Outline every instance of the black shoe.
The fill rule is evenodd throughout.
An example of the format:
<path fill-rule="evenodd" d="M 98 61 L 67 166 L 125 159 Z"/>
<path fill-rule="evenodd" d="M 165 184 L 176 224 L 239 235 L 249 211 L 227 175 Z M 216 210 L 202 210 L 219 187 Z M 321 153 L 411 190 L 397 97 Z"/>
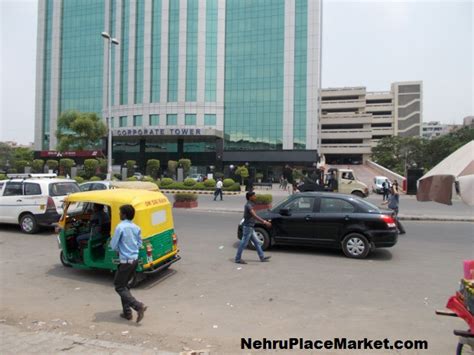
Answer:
<path fill-rule="evenodd" d="M 245 262 L 245 261 L 241 259 L 242 260 L 236 261 L 235 262 L 235 263 L 240 264 L 247 264 L 247 262 Z"/>
<path fill-rule="evenodd" d="M 133 316 L 132 314 L 128 314 L 122 313 L 121 312 L 120 317 L 125 319 L 128 320 L 132 320 Z"/>
<path fill-rule="evenodd" d="M 140 308 L 137 311 L 137 318 L 136 323 L 138 323 L 142 320 L 144 316 L 144 312 L 147 310 L 147 306 L 146 306 L 142 304 Z"/>
<path fill-rule="evenodd" d="M 261 258 L 261 262 L 268 262 L 271 257 L 272 256 L 265 256 L 262 260 Z"/>

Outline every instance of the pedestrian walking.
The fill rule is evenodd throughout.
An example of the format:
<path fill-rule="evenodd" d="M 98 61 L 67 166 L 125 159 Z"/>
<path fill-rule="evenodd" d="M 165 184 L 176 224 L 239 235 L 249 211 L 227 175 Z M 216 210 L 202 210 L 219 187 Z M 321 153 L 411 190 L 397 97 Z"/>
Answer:
<path fill-rule="evenodd" d="M 142 245 L 141 231 L 139 227 L 132 222 L 135 215 L 135 210 L 133 206 L 129 205 L 120 206 L 120 217 L 121 221 L 117 226 L 113 237 L 111 241 L 110 246 L 113 250 L 117 251 L 119 255 L 119 264 L 115 276 L 114 283 L 115 289 L 121 298 L 123 312 L 119 315 L 125 319 L 130 320 L 133 318 L 132 309 L 137 312 L 137 317 L 136 322 L 138 323 L 144 318 L 144 312 L 148 309 L 145 305 L 134 298 L 131 293 L 128 284 L 131 279 L 135 276 L 136 269 L 138 265 L 138 254 L 139 250 Z"/>
<path fill-rule="evenodd" d="M 393 211 L 394 213 L 395 220 L 399 234 L 404 234 L 406 233 L 405 229 L 401 223 L 398 218 L 399 208 L 399 195 L 397 191 L 395 190 L 394 186 L 392 186 L 388 198 L 389 199 L 382 204 L 387 204 L 387 207 Z"/>
<path fill-rule="evenodd" d="M 388 200 L 389 192 L 389 190 L 387 186 L 387 182 L 386 184 L 385 180 L 382 184 L 382 189 L 383 201 L 384 201 Z"/>
<path fill-rule="evenodd" d="M 243 251 L 247 246 L 250 240 L 251 240 L 255 247 L 257 251 L 260 261 L 265 262 L 269 261 L 270 256 L 265 256 L 261 247 L 260 242 L 257 237 L 255 233 L 254 228 L 256 221 L 258 221 L 266 226 L 266 227 L 271 228 L 271 223 L 263 219 L 257 215 L 254 209 L 254 205 L 256 198 L 255 192 L 251 191 L 246 193 L 246 198 L 247 202 L 244 208 L 244 215 L 242 239 L 239 245 L 237 253 L 235 257 L 235 262 L 241 264 L 247 264 L 241 258 Z"/>
<path fill-rule="evenodd" d="M 216 188 L 214 194 L 214 201 L 216 201 L 216 199 L 219 195 L 221 202 L 223 199 L 223 193 L 222 189 L 223 187 L 223 183 L 221 179 L 219 178 L 216 184 Z"/>

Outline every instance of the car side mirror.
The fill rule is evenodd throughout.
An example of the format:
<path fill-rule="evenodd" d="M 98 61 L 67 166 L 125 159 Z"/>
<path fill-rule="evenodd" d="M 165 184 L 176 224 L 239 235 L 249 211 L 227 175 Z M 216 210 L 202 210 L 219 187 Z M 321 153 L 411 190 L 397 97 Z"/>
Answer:
<path fill-rule="evenodd" d="M 280 215 L 285 216 L 290 216 L 291 214 L 290 209 L 288 208 L 281 208 L 279 212 Z"/>

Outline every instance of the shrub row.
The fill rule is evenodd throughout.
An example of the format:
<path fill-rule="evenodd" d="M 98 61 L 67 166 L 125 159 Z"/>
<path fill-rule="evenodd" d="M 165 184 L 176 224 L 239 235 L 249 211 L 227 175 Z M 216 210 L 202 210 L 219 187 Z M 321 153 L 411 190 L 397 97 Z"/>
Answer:
<path fill-rule="evenodd" d="M 256 194 L 256 201 L 254 201 L 258 204 L 271 204 L 272 202 L 272 195 L 268 194 Z"/>
<path fill-rule="evenodd" d="M 198 195 L 193 193 L 177 193 L 173 195 L 176 202 L 184 202 L 193 201 L 197 201 L 198 197 Z"/>
<path fill-rule="evenodd" d="M 192 190 L 190 191 L 200 190 L 213 191 L 215 188 L 214 184 L 210 186 L 206 186 L 206 182 L 200 182 L 193 184 L 195 185 L 189 186 L 185 185 L 185 182 L 171 182 L 173 183 L 163 185 L 163 180 L 160 185 L 160 189 L 165 190 Z M 226 187 L 224 185 L 223 191 L 240 191 L 240 184 L 238 183 L 234 183 L 233 185 Z"/>

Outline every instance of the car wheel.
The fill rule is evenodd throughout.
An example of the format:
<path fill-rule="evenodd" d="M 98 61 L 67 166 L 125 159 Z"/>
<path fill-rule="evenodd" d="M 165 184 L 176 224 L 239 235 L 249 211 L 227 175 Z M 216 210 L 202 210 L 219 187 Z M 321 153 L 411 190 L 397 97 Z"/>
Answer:
<path fill-rule="evenodd" d="M 71 267 L 71 266 L 66 259 L 64 254 L 62 250 L 60 253 L 60 260 L 63 266 L 67 267 Z"/>
<path fill-rule="evenodd" d="M 357 233 L 349 233 L 344 239 L 342 243 L 342 248 L 344 253 L 347 257 L 361 259 L 365 258 L 369 254 L 370 250 L 370 244 L 366 237 L 361 234 Z"/>
<path fill-rule="evenodd" d="M 37 232 L 39 228 L 36 219 L 33 215 L 28 213 L 29 214 L 24 214 L 20 219 L 20 227 L 21 229 L 24 233 L 33 234 Z"/>
<path fill-rule="evenodd" d="M 255 233 L 257 237 L 257 238 L 260 242 L 260 246 L 262 247 L 262 250 L 266 250 L 270 247 L 270 243 L 271 243 L 269 234 L 267 230 L 257 227 L 259 228 L 255 228 Z M 248 245 L 249 249 L 255 250 L 255 246 L 251 240 Z"/>
<path fill-rule="evenodd" d="M 351 194 L 361 198 L 364 198 L 364 194 L 362 192 L 358 191 L 353 191 Z"/>

